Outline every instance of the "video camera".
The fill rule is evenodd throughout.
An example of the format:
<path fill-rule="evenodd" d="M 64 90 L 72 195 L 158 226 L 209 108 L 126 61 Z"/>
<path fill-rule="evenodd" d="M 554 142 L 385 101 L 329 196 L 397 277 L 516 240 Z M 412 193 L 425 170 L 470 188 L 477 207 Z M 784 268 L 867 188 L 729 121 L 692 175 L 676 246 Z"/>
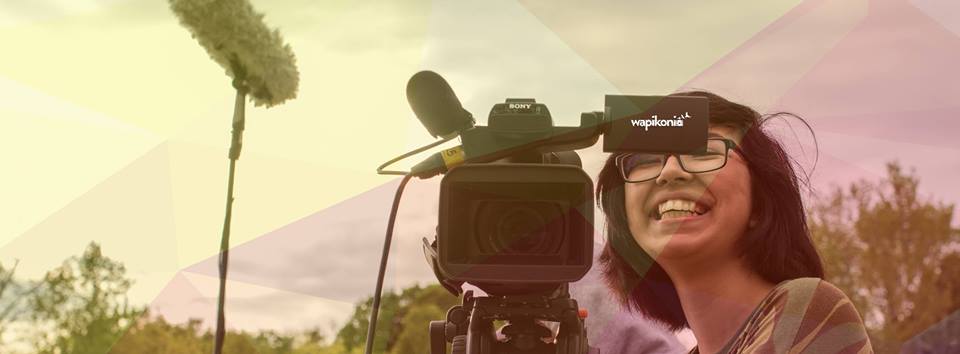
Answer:
<path fill-rule="evenodd" d="M 592 266 L 594 241 L 593 182 L 583 168 L 576 150 L 592 146 L 604 135 L 603 152 L 676 153 L 690 154 L 705 151 L 709 113 L 707 98 L 687 96 L 642 96 L 606 95 L 604 111 L 582 112 L 579 127 L 555 127 L 547 106 L 532 99 L 509 98 L 491 108 L 487 126 L 475 126 L 472 115 L 462 108 L 449 86 L 438 74 L 427 71 L 413 75 L 406 89 L 413 111 L 431 134 L 449 139 L 459 136 L 463 145 L 437 153 L 411 169 L 410 175 L 426 178 L 445 173 L 440 185 L 439 216 L 435 241 L 423 239 L 424 254 L 441 284 L 454 295 L 462 296 L 462 304 L 449 309 L 446 320 L 430 322 L 431 350 L 433 354 L 446 353 L 446 343 L 452 343 L 452 353 L 480 354 L 505 353 L 587 353 L 585 313 L 569 295 L 569 284 L 582 278 Z M 461 289 L 465 282 L 487 293 L 482 297 Z M 547 324 L 560 323 L 556 335 Z M 507 324 L 497 330 L 494 324 Z"/>

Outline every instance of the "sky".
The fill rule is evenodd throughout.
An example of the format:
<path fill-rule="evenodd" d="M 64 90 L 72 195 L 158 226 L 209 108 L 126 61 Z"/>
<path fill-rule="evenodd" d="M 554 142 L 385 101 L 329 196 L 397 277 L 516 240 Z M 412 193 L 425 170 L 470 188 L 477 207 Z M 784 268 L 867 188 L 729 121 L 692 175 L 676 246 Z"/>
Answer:
<path fill-rule="evenodd" d="M 533 97 L 550 108 L 556 125 L 577 125 L 580 112 L 603 110 L 603 94 L 663 94 L 690 88 L 707 89 L 766 112 L 785 110 L 801 115 L 811 124 L 817 140 L 796 123 L 784 122 L 779 131 L 806 168 L 818 157 L 812 178 L 818 190 L 883 176 L 887 162 L 896 160 L 919 176 L 922 194 L 948 204 L 960 201 L 954 177 L 960 170 L 956 138 L 960 73 L 952 67 L 960 58 L 960 8 L 948 0 L 746 1 L 516 1 L 363 1 L 251 0 L 269 27 L 278 29 L 295 54 L 301 79 L 297 98 L 269 109 L 248 104 L 243 154 L 238 164 L 231 243 L 236 246 L 228 289 L 229 322 L 233 328 L 294 330 L 314 326 L 334 328 L 350 314 L 354 302 L 372 293 L 387 214 L 398 179 L 374 173 L 377 165 L 397 155 L 434 141 L 411 113 L 405 97 L 406 80 L 420 69 L 443 74 L 467 109 L 484 125 L 491 106 L 509 97 Z M 0 10 L 0 163 L 5 167 L 0 192 L 0 263 L 19 261 L 18 276 L 36 279 L 95 240 L 108 256 L 124 263 L 135 282 L 129 297 L 174 320 L 212 319 L 216 290 L 215 258 L 221 230 L 227 175 L 227 152 L 234 94 L 228 78 L 181 25 L 163 0 L 4 0 Z M 438 179 L 411 182 L 401 207 L 386 284 L 393 288 L 432 283 L 433 276 L 420 254 L 420 238 L 430 236 L 436 223 Z M 586 171 L 594 177 L 605 157 L 597 146 L 580 151 Z"/>

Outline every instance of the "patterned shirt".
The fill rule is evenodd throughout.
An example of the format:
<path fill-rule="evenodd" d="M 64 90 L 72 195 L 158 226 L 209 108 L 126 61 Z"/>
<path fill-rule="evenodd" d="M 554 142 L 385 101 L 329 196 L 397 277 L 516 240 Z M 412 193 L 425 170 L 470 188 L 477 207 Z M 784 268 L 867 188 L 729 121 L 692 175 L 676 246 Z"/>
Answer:
<path fill-rule="evenodd" d="M 814 353 L 821 354 L 844 353 L 874 353 L 861 318 L 849 298 L 840 290 L 830 283 L 817 278 L 800 278 L 786 281 L 779 284 L 769 293 L 737 332 L 720 352 L 725 353 Z M 696 346 L 689 353 L 700 354 Z"/>

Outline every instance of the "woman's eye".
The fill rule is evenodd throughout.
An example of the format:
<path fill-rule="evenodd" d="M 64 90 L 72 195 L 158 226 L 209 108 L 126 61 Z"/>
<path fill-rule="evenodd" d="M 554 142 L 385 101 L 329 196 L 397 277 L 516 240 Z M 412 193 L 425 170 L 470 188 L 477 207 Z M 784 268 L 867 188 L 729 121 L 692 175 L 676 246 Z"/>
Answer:
<path fill-rule="evenodd" d="M 652 165 L 659 164 L 660 160 L 659 158 L 653 157 L 638 157 L 631 159 L 631 164 L 634 166 L 639 166 Z"/>
<path fill-rule="evenodd" d="M 714 153 L 708 152 L 707 154 L 699 155 L 694 155 L 690 157 L 694 159 L 695 160 L 711 160 L 716 159 L 721 156 L 722 156 L 722 153 Z"/>

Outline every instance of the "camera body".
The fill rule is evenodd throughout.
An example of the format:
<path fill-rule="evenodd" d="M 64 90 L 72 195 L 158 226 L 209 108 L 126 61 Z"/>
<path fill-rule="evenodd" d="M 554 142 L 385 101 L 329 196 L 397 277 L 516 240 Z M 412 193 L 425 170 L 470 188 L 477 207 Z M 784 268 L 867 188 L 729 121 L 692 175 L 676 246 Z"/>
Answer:
<path fill-rule="evenodd" d="M 477 126 L 462 133 L 463 149 L 475 159 L 494 154 L 508 157 L 486 163 L 470 163 L 456 167 L 446 173 L 441 182 L 439 215 L 434 266 L 438 278 L 457 284 L 470 283 L 493 295 L 509 295 L 548 291 L 583 277 L 592 265 L 593 241 L 593 182 L 580 167 L 580 161 L 575 152 L 563 149 L 589 146 L 596 142 L 598 134 L 583 134 L 588 130 L 601 129 L 601 113 L 584 114 L 580 127 L 554 127 L 548 108 L 532 99 L 509 99 L 491 109 L 487 126 Z"/>

